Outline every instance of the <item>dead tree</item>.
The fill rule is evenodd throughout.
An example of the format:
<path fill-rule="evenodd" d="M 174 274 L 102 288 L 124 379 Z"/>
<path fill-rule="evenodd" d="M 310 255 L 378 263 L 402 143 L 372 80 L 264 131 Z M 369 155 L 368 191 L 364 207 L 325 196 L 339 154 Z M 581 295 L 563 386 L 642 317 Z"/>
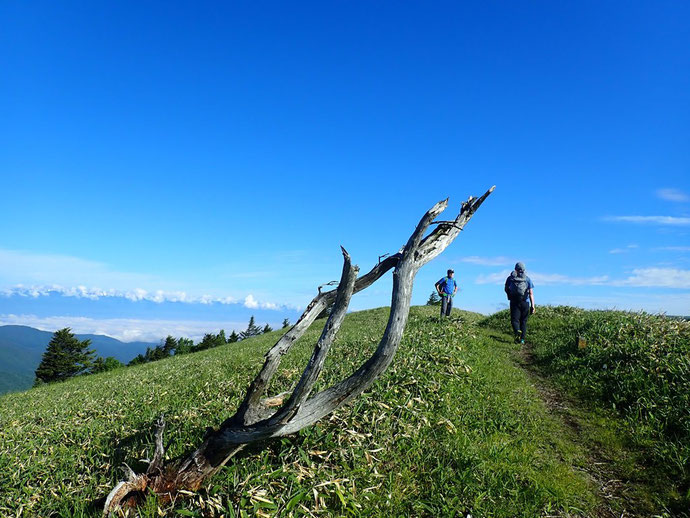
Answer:
<path fill-rule="evenodd" d="M 127 467 L 128 480 L 120 482 L 106 498 L 104 517 L 121 507 L 134 506 L 149 491 L 154 491 L 164 502 L 174 499 L 180 491 L 196 491 L 248 443 L 294 433 L 312 424 L 365 391 L 390 364 L 400 343 L 408 317 L 415 275 L 422 266 L 442 252 L 456 237 L 494 188 L 478 198 L 470 197 L 463 205 L 454 221 L 433 221 L 448 206 L 448 199 L 437 203 L 423 216 L 407 242 L 398 253 L 381 260 L 365 275 L 358 277 L 358 267 L 352 264 L 349 254 L 342 248 L 344 263 L 340 281 L 336 289 L 318 294 L 310 303 L 295 325 L 267 352 L 262 369 L 250 385 L 242 402 L 234 415 L 223 422 L 217 430 L 209 429 L 201 445 L 188 455 L 164 463 L 163 433 L 164 421 L 159 420 L 155 437 L 155 455 L 145 474 L 136 474 Z M 346 379 L 314 395 L 310 394 L 322 370 L 325 359 L 343 321 L 352 295 L 368 287 L 394 267 L 391 309 L 386 329 L 374 354 Z M 292 392 L 265 399 L 265 392 L 283 357 L 323 310 L 332 305 L 332 310 L 305 369 Z M 424 237 L 431 224 L 437 227 Z"/>

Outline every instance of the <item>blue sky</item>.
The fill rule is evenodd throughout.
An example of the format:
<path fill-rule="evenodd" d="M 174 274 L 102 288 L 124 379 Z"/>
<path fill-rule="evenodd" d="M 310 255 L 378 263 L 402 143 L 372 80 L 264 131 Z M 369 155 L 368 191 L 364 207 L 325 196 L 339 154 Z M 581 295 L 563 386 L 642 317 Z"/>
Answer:
<path fill-rule="evenodd" d="M 198 337 L 205 332 L 245 327 L 250 315 L 276 326 L 286 317 L 294 321 L 322 283 L 339 278 L 341 243 L 365 272 L 385 253 L 393 253 L 404 243 L 421 215 L 437 201 L 449 197 L 453 214 L 467 197 L 498 187 L 455 243 L 419 273 L 412 302 L 422 305 L 448 267 L 454 267 L 462 290 L 455 305 L 489 314 L 505 306 L 501 283 L 517 259 L 525 262 L 535 285 L 536 303 L 690 314 L 690 5 L 684 2 L 439 2 L 235 2 L 231 3 L 5 2 L 0 8 L 0 175 L 0 324 L 25 324 L 49 330 L 68 325 L 80 332 L 100 332 L 125 339 L 152 339 L 169 334 Z M 389 304 L 390 274 L 353 299 L 352 310 Z"/>

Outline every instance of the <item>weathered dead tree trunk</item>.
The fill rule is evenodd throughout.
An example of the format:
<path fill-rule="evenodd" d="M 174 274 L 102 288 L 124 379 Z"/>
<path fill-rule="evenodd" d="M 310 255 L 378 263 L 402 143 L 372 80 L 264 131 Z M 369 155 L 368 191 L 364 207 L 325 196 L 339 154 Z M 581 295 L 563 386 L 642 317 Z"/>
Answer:
<path fill-rule="evenodd" d="M 120 482 L 106 498 L 104 517 L 122 507 L 135 505 L 147 491 L 153 491 L 166 501 L 175 498 L 181 490 L 195 491 L 245 445 L 260 440 L 292 434 L 312 424 L 366 390 L 390 364 L 400 343 L 408 318 L 414 278 L 420 268 L 443 251 L 457 236 L 494 188 L 478 198 L 470 197 L 462 206 L 455 220 L 434 222 L 435 218 L 447 207 L 448 200 L 441 201 L 424 214 L 405 246 L 397 253 L 381 261 L 367 274 L 357 278 L 358 267 L 352 265 L 349 254 L 343 249 L 344 265 L 337 289 L 317 294 L 295 325 L 283 335 L 266 355 L 263 367 L 248 389 L 245 397 L 234 415 L 223 422 L 217 430 L 209 430 L 203 442 L 196 450 L 180 458 L 164 463 L 163 433 L 164 421 L 158 420 L 155 455 L 146 473 L 136 474 L 128 468 L 128 480 Z M 390 317 L 382 338 L 374 354 L 346 379 L 312 396 L 311 392 L 322 370 L 326 356 L 344 319 L 352 295 L 368 287 L 394 267 Z M 284 394 L 271 398 L 264 398 L 266 389 L 282 358 L 322 311 L 332 304 L 333 308 L 301 378 L 287 399 Z M 426 230 L 433 224 L 437 227 L 425 237 Z"/>

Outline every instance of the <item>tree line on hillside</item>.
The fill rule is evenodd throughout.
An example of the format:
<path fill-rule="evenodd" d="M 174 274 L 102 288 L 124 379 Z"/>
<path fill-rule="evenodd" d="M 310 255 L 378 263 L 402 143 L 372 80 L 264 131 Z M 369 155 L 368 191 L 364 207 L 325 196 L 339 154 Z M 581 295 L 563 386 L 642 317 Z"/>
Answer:
<path fill-rule="evenodd" d="M 90 349 L 91 340 L 80 340 L 67 328 L 56 331 L 43 354 L 41 362 L 35 372 L 34 386 L 65 380 L 72 377 L 93 374 L 155 361 L 176 355 L 193 353 L 226 344 L 238 342 L 247 338 L 271 332 L 273 328 L 267 323 L 263 328 L 257 325 L 253 316 L 251 316 L 247 328 L 238 334 L 233 330 L 227 338 L 223 329 L 217 334 L 207 333 L 199 343 L 195 344 L 191 339 L 182 337 L 178 338 L 169 335 L 156 347 L 147 347 L 146 353 L 138 355 L 125 365 L 114 357 L 97 357 L 95 350 Z M 286 317 L 282 324 L 283 330 L 291 325 Z"/>

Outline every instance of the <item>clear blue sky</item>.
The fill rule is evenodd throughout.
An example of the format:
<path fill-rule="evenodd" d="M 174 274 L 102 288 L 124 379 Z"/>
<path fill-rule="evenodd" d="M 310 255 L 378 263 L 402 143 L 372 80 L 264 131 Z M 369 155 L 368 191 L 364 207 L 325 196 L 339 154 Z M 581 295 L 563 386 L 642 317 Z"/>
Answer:
<path fill-rule="evenodd" d="M 249 314 L 274 325 L 296 317 L 322 283 L 339 277 L 341 243 L 365 272 L 385 253 L 396 252 L 421 216 L 434 203 L 449 196 L 453 213 L 465 198 L 498 187 L 455 243 L 418 274 L 413 302 L 423 304 L 448 266 L 454 267 L 462 290 L 455 305 L 489 314 L 505 305 L 501 283 L 516 260 L 523 260 L 535 284 L 536 303 L 690 314 L 690 5 L 686 2 L 312 2 L 6 2 L 0 6 L 0 175 L 0 324 L 23 323 L 50 330 L 68 324 L 80 332 L 99 331 L 127 339 L 245 327 Z M 389 276 L 353 300 L 353 310 L 389 304 Z"/>

